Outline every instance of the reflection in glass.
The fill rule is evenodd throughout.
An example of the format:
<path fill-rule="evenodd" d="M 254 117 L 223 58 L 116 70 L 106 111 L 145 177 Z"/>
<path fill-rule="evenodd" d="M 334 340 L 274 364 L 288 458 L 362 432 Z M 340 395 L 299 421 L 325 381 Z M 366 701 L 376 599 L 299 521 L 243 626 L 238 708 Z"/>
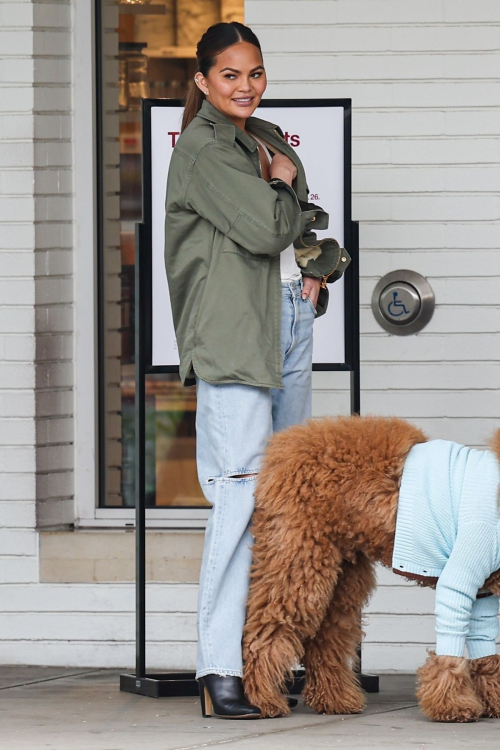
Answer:
<path fill-rule="evenodd" d="M 97 22 L 101 26 L 99 60 L 101 72 L 100 108 L 101 132 L 102 235 L 100 239 L 100 288 L 101 389 L 103 409 L 101 416 L 101 505 L 107 507 L 133 507 L 135 500 L 134 420 L 135 402 L 134 373 L 135 358 L 134 335 L 135 224 L 142 220 L 141 175 L 141 100 L 146 97 L 182 99 L 196 71 L 195 46 L 201 35 L 213 22 L 236 20 L 243 22 L 243 0 L 118 0 L 101 0 Z M 148 507 L 202 507 L 206 504 L 197 479 L 195 455 L 195 429 L 196 397 L 194 388 L 183 388 L 176 374 L 162 374 L 146 377 L 146 492 Z"/>
<path fill-rule="evenodd" d="M 195 449 L 195 425 L 196 401 L 194 388 L 184 388 L 175 374 L 148 375 L 146 383 L 146 506 L 198 507 L 207 505 L 197 479 Z M 135 495 L 134 453 L 135 449 L 133 368 L 124 368 L 122 379 L 122 431 L 123 439 L 122 484 L 121 491 L 124 506 L 133 506 Z"/>

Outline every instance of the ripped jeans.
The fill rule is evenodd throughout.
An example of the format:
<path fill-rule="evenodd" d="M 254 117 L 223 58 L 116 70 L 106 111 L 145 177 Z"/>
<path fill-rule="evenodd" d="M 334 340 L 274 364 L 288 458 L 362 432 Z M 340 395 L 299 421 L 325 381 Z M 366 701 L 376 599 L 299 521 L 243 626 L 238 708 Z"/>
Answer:
<path fill-rule="evenodd" d="M 198 646 L 196 670 L 196 678 L 213 673 L 224 675 L 242 676 L 241 641 L 245 618 L 253 540 L 249 527 L 254 505 L 254 490 L 264 448 L 273 432 L 301 422 L 311 416 L 312 331 L 315 312 L 311 302 L 300 297 L 302 282 L 282 282 L 282 314 L 283 390 L 239 384 L 213 384 L 197 379 L 197 412 L 196 417 L 198 477 L 205 496 L 212 507 L 206 530 L 198 603 Z"/>

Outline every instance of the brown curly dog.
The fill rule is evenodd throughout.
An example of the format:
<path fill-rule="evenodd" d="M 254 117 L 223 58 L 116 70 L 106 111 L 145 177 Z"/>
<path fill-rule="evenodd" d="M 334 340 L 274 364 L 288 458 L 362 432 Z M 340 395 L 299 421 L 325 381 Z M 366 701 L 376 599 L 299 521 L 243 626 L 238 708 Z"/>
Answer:
<path fill-rule="evenodd" d="M 361 613 L 375 586 L 374 563 L 379 562 L 391 568 L 401 476 L 407 454 L 414 445 L 428 441 L 422 432 L 405 421 L 394 418 L 358 417 L 314 420 L 275 434 L 269 443 L 258 482 L 253 527 L 255 543 L 243 647 L 245 692 L 251 703 L 260 707 L 263 716 L 284 716 L 290 713 L 281 689 L 298 662 L 306 668 L 306 683 L 303 693 L 305 704 L 319 713 L 348 714 L 360 712 L 364 706 L 364 696 L 353 668 L 361 636 Z M 500 658 L 495 655 L 473 660 L 451 656 L 436 656 L 433 652 L 418 673 L 418 701 L 424 714 L 436 721 L 462 722 L 500 716 Z M 500 593 L 500 575 L 495 573 L 486 581 L 492 594 Z M 500 432 L 496 435 L 494 448 L 500 456 Z"/>

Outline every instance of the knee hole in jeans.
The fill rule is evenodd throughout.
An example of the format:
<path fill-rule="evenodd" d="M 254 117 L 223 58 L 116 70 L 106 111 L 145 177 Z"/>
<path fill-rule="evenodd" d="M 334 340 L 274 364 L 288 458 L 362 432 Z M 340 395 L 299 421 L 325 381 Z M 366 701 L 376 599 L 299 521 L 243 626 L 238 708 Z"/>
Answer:
<path fill-rule="evenodd" d="M 257 471 L 253 472 L 232 472 L 216 477 L 207 477 L 204 484 L 210 485 L 214 484 L 216 481 L 233 480 L 248 479 L 258 475 Z"/>

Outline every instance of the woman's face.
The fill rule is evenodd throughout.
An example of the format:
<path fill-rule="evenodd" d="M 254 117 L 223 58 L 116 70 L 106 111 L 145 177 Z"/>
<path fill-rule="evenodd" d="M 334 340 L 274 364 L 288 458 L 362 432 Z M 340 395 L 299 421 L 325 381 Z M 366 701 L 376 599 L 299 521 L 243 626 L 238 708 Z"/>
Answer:
<path fill-rule="evenodd" d="M 215 58 L 215 63 L 205 78 L 200 72 L 195 77 L 201 91 L 206 92 L 206 98 L 218 109 L 222 112 L 237 126 L 244 129 L 246 119 L 252 114 L 259 104 L 267 85 L 267 79 L 261 55 L 257 47 L 249 42 L 239 42 L 227 48 Z"/>

